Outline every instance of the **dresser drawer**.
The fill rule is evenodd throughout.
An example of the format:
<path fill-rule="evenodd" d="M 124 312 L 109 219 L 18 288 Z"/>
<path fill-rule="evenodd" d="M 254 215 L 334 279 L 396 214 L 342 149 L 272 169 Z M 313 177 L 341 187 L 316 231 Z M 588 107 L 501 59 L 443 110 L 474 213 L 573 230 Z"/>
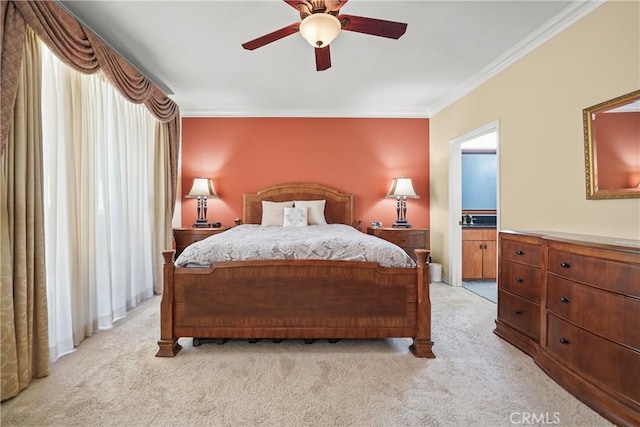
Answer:
<path fill-rule="evenodd" d="M 173 232 L 176 253 L 175 254 L 176 259 L 180 255 L 183 250 L 191 244 L 227 230 L 229 228 L 181 228 L 179 229 L 174 229 Z"/>
<path fill-rule="evenodd" d="M 416 260 L 415 249 L 429 249 L 430 246 L 429 229 L 421 228 L 379 228 L 367 227 L 367 233 L 395 244 L 402 248 L 412 259 Z"/>
<path fill-rule="evenodd" d="M 380 230 L 375 233 L 376 236 L 402 247 L 422 248 L 426 248 L 427 242 L 426 233 L 423 231 L 403 230 L 399 231 L 391 230 Z"/>
<path fill-rule="evenodd" d="M 634 351 L 579 328 L 549 313 L 548 317 L 547 350 L 560 359 L 571 369 L 590 379 L 607 386 L 617 392 L 621 393 L 638 404 L 640 404 L 640 352 Z"/>
<path fill-rule="evenodd" d="M 512 262 L 507 260 L 501 260 L 499 282 L 498 284 L 500 288 L 537 302 L 541 302 L 542 286 L 542 270 L 537 268 Z"/>
<path fill-rule="evenodd" d="M 540 268 L 542 264 L 542 246 L 540 245 L 522 242 L 506 239 L 501 239 L 501 249 L 500 256 L 504 259 Z"/>
<path fill-rule="evenodd" d="M 194 232 L 188 231 L 174 232 L 174 238 L 176 242 L 176 246 L 186 247 L 193 243 L 205 239 L 213 234 L 209 232 L 202 232 L 198 230 Z"/>
<path fill-rule="evenodd" d="M 598 258 L 594 258 L 569 252 L 549 249 L 548 254 L 548 271 L 563 277 L 591 285 L 603 289 L 640 298 L 640 265 L 627 264 Z"/>
<path fill-rule="evenodd" d="M 552 313 L 596 334 L 617 342 L 640 350 L 640 301 L 569 281 L 549 274 L 547 288 L 547 310 Z"/>
<path fill-rule="evenodd" d="M 498 315 L 499 319 L 519 330 L 528 336 L 539 342 L 540 332 L 540 306 L 524 298 L 501 291 L 498 291 Z"/>

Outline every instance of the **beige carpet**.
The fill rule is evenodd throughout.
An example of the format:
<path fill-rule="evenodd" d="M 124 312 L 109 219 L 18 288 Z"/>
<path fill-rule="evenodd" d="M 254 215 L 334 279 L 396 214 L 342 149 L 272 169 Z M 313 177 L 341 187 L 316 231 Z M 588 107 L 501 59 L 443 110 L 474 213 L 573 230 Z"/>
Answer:
<path fill-rule="evenodd" d="M 561 388 L 542 372 L 530 358 L 493 334 L 496 305 L 464 289 L 435 283 L 432 287 L 434 350 L 438 359 L 416 359 L 408 351 L 409 339 L 321 342 L 307 345 L 299 341 L 285 341 L 281 343 L 232 341 L 223 345 L 205 344 L 193 349 L 190 338 L 181 340 L 185 349 L 174 359 L 155 358 L 159 319 L 159 297 L 149 300 L 134 310 L 112 330 L 101 332 L 85 341 L 78 350 L 53 364 L 50 377 L 35 381 L 25 392 L 1 405 L 2 426 L 259 426 L 494 426 L 529 425 L 533 415 L 551 424 L 570 426 L 598 426 L 610 424 Z"/>

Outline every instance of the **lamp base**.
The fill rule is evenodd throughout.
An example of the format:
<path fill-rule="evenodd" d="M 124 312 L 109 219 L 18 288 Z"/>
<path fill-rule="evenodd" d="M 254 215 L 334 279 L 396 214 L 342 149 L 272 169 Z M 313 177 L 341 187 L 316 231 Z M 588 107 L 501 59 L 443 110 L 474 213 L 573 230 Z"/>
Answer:
<path fill-rule="evenodd" d="M 411 228 L 412 226 L 405 220 L 398 220 L 391 226 L 394 228 Z"/>

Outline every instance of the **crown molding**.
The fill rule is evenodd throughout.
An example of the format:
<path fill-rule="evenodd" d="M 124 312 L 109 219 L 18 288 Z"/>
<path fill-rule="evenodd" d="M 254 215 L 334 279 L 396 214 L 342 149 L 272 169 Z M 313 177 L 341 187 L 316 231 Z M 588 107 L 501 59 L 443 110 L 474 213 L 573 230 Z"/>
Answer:
<path fill-rule="evenodd" d="M 608 1 L 606 0 L 576 0 L 557 15 L 508 50 L 494 61 L 483 68 L 478 72 L 435 102 L 429 107 L 427 116 L 430 117 L 439 112 L 461 98 L 480 85 L 496 75 L 564 30 Z"/>
<path fill-rule="evenodd" d="M 261 111 L 255 110 L 251 111 L 247 110 L 237 111 L 221 109 L 181 109 L 181 118 L 201 118 L 206 117 L 213 118 L 239 118 L 243 117 L 260 118 L 418 118 L 427 119 L 428 117 L 426 113 L 422 111 L 419 112 L 407 110 L 403 111 L 346 111 L 332 110 L 328 111 L 316 110 L 298 110 L 294 111 L 280 110 L 275 110 Z"/>
<path fill-rule="evenodd" d="M 605 3 L 608 0 L 576 0 L 554 17 L 542 25 L 535 31 L 516 44 L 495 60 L 483 68 L 464 82 L 438 99 L 424 110 L 386 111 L 324 111 L 320 110 L 296 111 L 277 110 L 261 111 L 236 111 L 224 109 L 195 109 L 183 108 L 181 112 L 181 117 L 286 117 L 333 118 L 338 117 L 361 118 L 428 118 L 436 114 L 519 60 Z"/>

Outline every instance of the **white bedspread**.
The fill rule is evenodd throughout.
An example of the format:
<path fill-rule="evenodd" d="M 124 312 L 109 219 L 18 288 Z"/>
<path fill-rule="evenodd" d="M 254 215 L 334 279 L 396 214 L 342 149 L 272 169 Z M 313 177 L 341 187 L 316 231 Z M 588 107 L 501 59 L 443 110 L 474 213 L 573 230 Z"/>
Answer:
<path fill-rule="evenodd" d="M 303 227 L 263 227 L 259 225 L 240 225 L 188 246 L 175 261 L 175 266 L 207 266 L 214 262 L 269 259 L 319 259 L 375 262 L 384 267 L 394 267 L 409 268 L 417 265 L 402 248 L 385 240 L 363 233 L 350 226 L 339 224 L 315 225 Z"/>

